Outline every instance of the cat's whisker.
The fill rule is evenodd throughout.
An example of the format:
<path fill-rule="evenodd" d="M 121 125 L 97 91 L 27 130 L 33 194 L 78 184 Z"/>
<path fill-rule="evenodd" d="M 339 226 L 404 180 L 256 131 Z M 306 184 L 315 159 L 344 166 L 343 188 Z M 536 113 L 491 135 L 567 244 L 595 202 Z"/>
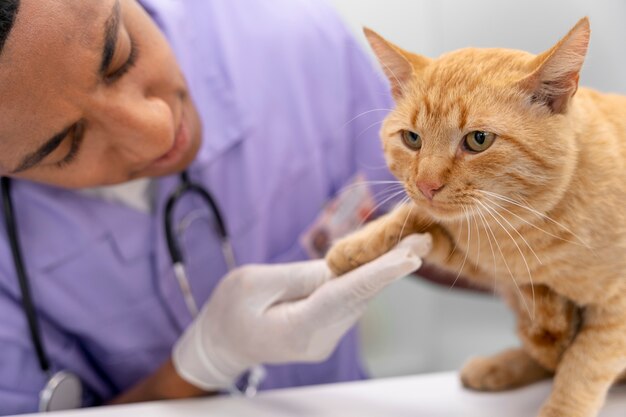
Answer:
<path fill-rule="evenodd" d="M 404 188 L 403 184 L 399 183 L 395 184 L 393 183 L 389 184 L 378 184 L 384 188 L 376 192 L 373 196 L 374 197 L 380 196 L 382 194 L 391 190 L 398 190 L 402 188 Z M 353 190 L 363 184 L 354 184 L 352 185 L 347 187 L 340 192 L 345 192 L 349 192 Z"/>
<path fill-rule="evenodd" d="M 493 263 L 493 273 L 494 281 L 493 288 L 494 296 L 496 295 L 496 291 L 497 283 L 496 285 L 497 275 L 497 263 L 493 245 L 491 239 L 490 233 L 493 234 L 491 228 L 485 219 L 479 207 L 475 207 L 477 211 L 478 216 L 481 221 L 486 232 L 486 237 L 487 235 L 489 245 L 492 253 Z"/>
<path fill-rule="evenodd" d="M 515 278 L 513 273 L 509 266 L 505 256 L 495 235 L 490 226 L 489 228 L 493 236 L 495 242 L 499 252 L 501 256 L 505 266 L 516 288 L 521 300 L 522 300 L 527 311 L 529 315 L 529 317 L 533 317 L 530 308 L 527 303 Z M 484 205 L 483 206 L 487 212 L 491 217 L 495 219 L 495 217 L 488 211 Z M 476 202 L 482 205 L 480 200 L 475 199 Z"/>
<path fill-rule="evenodd" d="M 580 243 L 565 239 L 550 232 L 543 229 L 513 212 L 509 210 L 505 207 L 497 202 L 492 200 L 485 196 L 486 199 L 503 210 L 514 216 L 528 225 L 546 234 L 559 240 L 577 245 L 580 245 Z"/>
<path fill-rule="evenodd" d="M 355 116 L 344 124 L 343 127 L 347 126 L 348 125 L 359 118 L 367 114 L 380 111 L 391 112 L 394 110 L 390 108 L 377 108 L 375 109 L 371 109 L 363 112 Z"/>
<path fill-rule="evenodd" d="M 358 183 L 356 184 L 405 184 L 401 181 L 397 180 L 375 180 L 377 181 L 371 180 L 363 180 L 365 181 L 361 181 Z"/>
<path fill-rule="evenodd" d="M 594 250 L 586 242 L 568 228 L 562 224 L 557 221 L 533 208 L 529 205 L 525 205 L 508 197 L 499 194 L 484 190 L 476 190 L 489 195 L 495 198 L 502 200 L 519 207 L 525 209 L 538 216 L 549 221 L 558 226 L 578 239 L 580 243 L 583 246 L 589 249 Z M 562 238 L 559 239 L 565 240 L 571 243 L 577 244 L 576 242 L 572 242 Z"/>
<path fill-rule="evenodd" d="M 476 219 L 476 214 L 474 210 L 474 207 L 470 206 L 469 205 L 468 209 L 471 209 L 472 214 L 469 219 L 473 219 L 478 243 L 477 245 L 478 249 L 476 252 L 476 256 L 475 265 L 479 265 L 480 255 L 481 244 L 480 241 L 480 233 L 478 225 L 478 221 Z"/>
<path fill-rule="evenodd" d="M 410 197 L 406 196 L 397 204 L 396 208 L 406 204 L 410 201 Z M 375 235 L 372 235 L 365 243 L 363 247 L 364 248 L 368 247 L 371 241 Z M 387 217 L 384 221 L 385 226 L 389 220 L 390 222 L 391 217 Z"/>
<path fill-rule="evenodd" d="M 456 277 L 449 289 L 452 289 L 460 277 L 464 267 L 467 260 L 468 255 L 471 232 L 469 220 L 468 211 L 465 205 L 461 205 L 462 209 L 463 209 L 466 220 L 467 228 L 467 238 L 465 254 L 461 267 L 460 267 Z"/>
<path fill-rule="evenodd" d="M 511 229 L 515 231 L 515 232 L 522 240 L 526 245 L 531 252 L 539 263 L 543 265 L 543 263 L 534 250 L 528 242 L 524 237 L 511 223 L 508 219 L 500 213 L 495 208 L 491 206 L 491 204 L 495 205 L 498 207 L 503 208 L 495 202 L 488 198 L 485 198 L 485 204 L 492 208 L 497 215 L 510 226 Z M 491 203 L 489 205 L 487 202 Z"/>
<path fill-rule="evenodd" d="M 357 256 L 360 256 L 365 248 L 368 248 L 372 240 L 376 235 L 372 234 L 365 242 L 362 247 L 362 249 Z M 407 203 L 410 202 L 410 197 L 406 196 L 398 203 L 398 207 Z M 384 226 L 393 218 L 389 215 L 384 221 Z"/>
<path fill-rule="evenodd" d="M 579 240 L 580 244 L 591 249 L 585 241 L 574 233 L 573 231 L 549 216 L 543 213 L 532 207 L 532 206 L 526 199 L 521 196 L 517 196 L 521 201 L 521 202 L 509 197 L 496 193 L 484 190 L 478 190 L 484 193 L 488 194 L 494 197 L 527 210 L 534 214 L 538 217 L 549 221 L 558 226 L 567 232 L 571 234 Z M 557 236 L 556 237 L 571 243 L 576 243 L 569 240 L 564 239 Z"/>
<path fill-rule="evenodd" d="M 379 208 L 384 205 L 384 204 L 401 195 L 405 192 L 404 188 L 394 192 L 389 196 L 385 198 L 377 204 L 365 215 L 363 220 L 359 223 L 358 227 L 361 227 L 368 218 Z"/>
<path fill-rule="evenodd" d="M 453 248 L 452 249 L 448 255 L 444 260 L 444 263 L 446 263 L 449 261 L 456 251 L 457 247 L 456 239 L 452 239 Z M 431 223 L 432 224 L 436 221 L 432 220 Z"/>
<path fill-rule="evenodd" d="M 380 200 L 392 193 L 404 190 L 404 186 L 400 184 L 393 184 L 389 186 L 388 186 L 384 189 L 376 192 L 376 193 L 372 195 L 372 197 L 375 201 Z"/>
<path fill-rule="evenodd" d="M 405 219 L 399 234 L 398 237 L 396 244 L 398 244 L 402 238 L 407 222 L 411 215 L 415 206 L 416 205 L 412 204 L 408 213 Z M 407 198 L 410 202 L 410 197 L 407 196 Z"/>
<path fill-rule="evenodd" d="M 531 205 L 523 196 L 519 195 L 516 194 L 517 198 L 524 204 L 528 206 L 532 206 Z"/>
<path fill-rule="evenodd" d="M 395 181 L 390 180 L 384 181 L 378 181 L 362 180 L 364 181 L 359 181 L 345 186 L 340 189 L 339 193 L 350 190 L 354 188 L 363 187 L 373 185 L 387 185 L 391 184 L 396 185 L 403 185 L 403 182 L 395 180 Z"/>
<path fill-rule="evenodd" d="M 533 253 L 534 252 L 528 243 L 514 227 L 505 218 L 486 202 L 479 202 L 480 204 L 485 206 L 494 219 L 502 228 L 508 236 L 509 236 L 516 247 L 524 263 L 527 270 L 528 276 L 530 281 L 532 297 L 533 309 L 533 314 L 531 318 L 534 321 L 535 309 L 536 306 L 535 301 L 535 296 L 534 285 L 531 270 L 524 254 L 519 245 L 515 239 L 507 229 L 494 215 L 494 214 L 498 216 L 508 224 L 522 239 Z"/>
<path fill-rule="evenodd" d="M 384 120 L 380 120 L 371 124 L 364 129 L 360 132 L 358 134 L 356 137 L 356 139 L 360 138 L 363 134 L 373 127 L 381 124 L 385 121 Z"/>

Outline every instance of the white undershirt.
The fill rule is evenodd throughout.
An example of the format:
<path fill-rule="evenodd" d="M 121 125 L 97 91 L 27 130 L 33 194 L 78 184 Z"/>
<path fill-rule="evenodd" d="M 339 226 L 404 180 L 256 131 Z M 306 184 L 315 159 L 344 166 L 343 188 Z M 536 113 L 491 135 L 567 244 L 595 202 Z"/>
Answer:
<path fill-rule="evenodd" d="M 154 205 L 154 181 L 149 178 L 143 178 L 116 185 L 83 189 L 77 191 L 88 196 L 100 198 L 106 201 L 122 204 L 144 213 L 151 213 Z"/>

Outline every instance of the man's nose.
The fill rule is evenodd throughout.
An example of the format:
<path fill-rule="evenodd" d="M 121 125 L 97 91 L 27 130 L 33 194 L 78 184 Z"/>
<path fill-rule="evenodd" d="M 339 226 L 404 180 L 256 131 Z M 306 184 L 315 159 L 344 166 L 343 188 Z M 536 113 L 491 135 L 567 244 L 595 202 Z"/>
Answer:
<path fill-rule="evenodd" d="M 432 201 L 434 195 L 442 189 L 444 185 L 441 181 L 429 180 L 425 180 L 421 181 L 418 181 L 417 184 L 418 187 L 422 193 L 427 199 Z"/>

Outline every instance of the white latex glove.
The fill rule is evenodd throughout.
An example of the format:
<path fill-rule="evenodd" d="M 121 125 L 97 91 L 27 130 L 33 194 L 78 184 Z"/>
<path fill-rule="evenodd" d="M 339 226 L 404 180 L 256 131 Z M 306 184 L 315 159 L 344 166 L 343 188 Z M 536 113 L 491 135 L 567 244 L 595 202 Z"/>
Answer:
<path fill-rule="evenodd" d="M 428 253 L 432 243 L 430 235 L 412 235 L 407 237 L 395 248 L 381 257 L 338 278 L 334 277 L 323 260 L 273 265 L 249 265 L 234 270 L 222 280 L 195 320 L 176 343 L 173 352 L 173 363 L 180 376 L 190 383 L 207 391 L 230 387 L 243 372 L 255 365 L 295 362 L 316 362 L 324 360 L 332 353 L 342 337 L 356 322 L 365 310 L 368 301 L 388 285 L 418 269 L 422 263 L 420 258 Z"/>

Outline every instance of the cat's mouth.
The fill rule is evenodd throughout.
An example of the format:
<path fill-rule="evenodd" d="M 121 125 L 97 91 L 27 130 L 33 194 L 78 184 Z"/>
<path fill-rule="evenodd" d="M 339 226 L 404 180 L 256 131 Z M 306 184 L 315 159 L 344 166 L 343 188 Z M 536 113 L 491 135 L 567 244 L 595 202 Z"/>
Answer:
<path fill-rule="evenodd" d="M 435 198 L 431 200 L 427 200 L 422 195 L 416 196 L 412 192 L 408 191 L 409 196 L 417 207 L 423 210 L 432 217 L 437 220 L 451 220 L 466 216 L 467 210 L 471 209 L 472 204 L 462 204 L 457 202 L 453 202 Z"/>
<path fill-rule="evenodd" d="M 463 214 L 462 208 L 460 205 L 437 201 L 433 201 L 429 202 L 423 202 L 422 205 L 426 207 L 426 209 L 436 217 L 440 216 L 448 218 L 451 217 L 456 217 Z"/>

